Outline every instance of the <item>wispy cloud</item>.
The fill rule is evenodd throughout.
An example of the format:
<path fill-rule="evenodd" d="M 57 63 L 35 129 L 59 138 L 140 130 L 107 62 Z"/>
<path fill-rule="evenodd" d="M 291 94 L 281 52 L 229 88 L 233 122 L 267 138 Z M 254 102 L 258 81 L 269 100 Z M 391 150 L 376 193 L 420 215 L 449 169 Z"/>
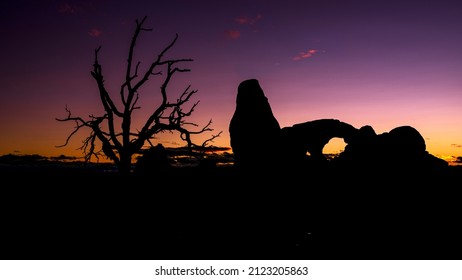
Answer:
<path fill-rule="evenodd" d="M 231 29 L 233 30 L 226 30 L 225 32 L 225 36 L 230 39 L 236 39 L 240 37 L 241 33 L 239 30 Z"/>
<path fill-rule="evenodd" d="M 58 8 L 58 12 L 64 14 L 73 14 L 77 13 L 78 8 L 74 5 L 72 5 L 68 3 L 61 3 Z"/>
<path fill-rule="evenodd" d="M 462 148 L 462 145 L 460 144 L 452 144 L 450 145 L 456 148 Z"/>
<path fill-rule="evenodd" d="M 94 28 L 92 29 L 88 32 L 88 34 L 89 36 L 94 37 L 99 37 L 101 36 L 103 32 L 100 29 Z"/>
<path fill-rule="evenodd" d="M 303 51 L 301 52 L 297 55 L 293 57 L 292 58 L 293 61 L 298 61 L 304 59 L 310 58 L 314 55 L 320 51 L 316 49 L 308 49 L 307 51 Z"/>
<path fill-rule="evenodd" d="M 58 12 L 62 14 L 82 14 L 95 13 L 100 16 L 102 11 L 105 5 L 110 5 L 110 1 L 106 0 L 65 0 L 63 1 L 59 1 L 58 8 Z"/>
<path fill-rule="evenodd" d="M 261 18 L 262 20 L 262 15 L 258 14 L 253 18 L 246 16 L 242 16 L 235 18 L 235 20 L 238 24 L 245 25 L 253 25 L 259 21 Z"/>

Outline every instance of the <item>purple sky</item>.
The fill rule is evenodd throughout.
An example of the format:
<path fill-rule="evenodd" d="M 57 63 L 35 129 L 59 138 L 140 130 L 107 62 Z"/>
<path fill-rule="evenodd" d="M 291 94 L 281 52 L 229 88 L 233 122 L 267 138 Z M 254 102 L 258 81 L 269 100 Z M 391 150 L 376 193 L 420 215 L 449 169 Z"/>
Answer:
<path fill-rule="evenodd" d="M 271 1 L 267 0 L 247 1 L 174 0 L 166 1 L 57 1 L 51 0 L 23 1 L 3 1 L 0 5 L 1 66 L 0 153 L 37 153 L 45 155 L 81 155 L 77 150 L 87 133 L 79 133 L 67 148 L 54 148 L 64 142 L 73 127 L 71 123 L 59 123 L 54 118 L 65 116 L 66 104 L 75 115 L 85 116 L 102 112 L 96 85 L 90 74 L 94 49 L 101 45 L 100 59 L 106 79 L 106 84 L 116 97 L 125 72 L 128 46 L 135 27 L 135 20 L 147 16 L 146 26 L 154 29 L 141 35 L 136 50 L 136 59 L 147 66 L 178 32 L 179 39 L 168 55 L 172 58 L 193 58 L 193 62 L 185 64 L 192 72 L 175 75 L 172 87 L 182 89 L 189 84 L 198 91 L 194 98 L 201 101 L 191 120 L 201 125 L 212 119 L 215 132 L 224 131 L 214 144 L 220 146 L 229 146 L 228 125 L 234 111 L 238 83 L 246 79 L 258 79 L 271 105 L 275 116 L 282 127 L 320 118 L 336 118 L 358 127 L 369 124 L 380 134 L 401 125 L 412 125 L 425 137 L 429 153 L 448 159 L 462 154 L 462 1 L 419 1 Z M 140 105 L 147 109 L 152 104 L 159 85 L 154 80 L 147 83 L 141 95 Z M 165 144 L 178 145 L 179 140 L 171 137 L 157 139 Z M 332 146 L 325 152 L 337 152 L 343 149 L 342 142 Z M 141 121 L 144 115 L 141 110 L 136 117 Z"/>

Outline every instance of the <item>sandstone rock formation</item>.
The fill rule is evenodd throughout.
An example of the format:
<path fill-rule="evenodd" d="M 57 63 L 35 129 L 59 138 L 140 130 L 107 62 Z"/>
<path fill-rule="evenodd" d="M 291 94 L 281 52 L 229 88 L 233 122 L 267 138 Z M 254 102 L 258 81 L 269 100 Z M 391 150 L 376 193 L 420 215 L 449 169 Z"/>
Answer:
<path fill-rule="evenodd" d="M 229 126 L 230 139 L 234 157 L 234 166 L 245 171 L 256 172 L 272 168 L 266 172 L 268 176 L 274 171 L 292 171 L 312 168 L 323 164 L 327 161 L 323 153 L 324 146 L 333 138 L 342 138 L 347 144 L 344 151 L 331 164 L 347 171 L 353 169 L 368 172 L 406 172 L 410 169 L 428 171 L 441 169 L 449 166 L 447 162 L 432 155 L 426 150 L 425 140 L 417 129 L 408 125 L 399 126 L 381 134 L 377 134 L 371 126 L 366 125 L 358 129 L 351 125 L 336 119 L 318 119 L 281 128 L 257 79 L 250 79 L 239 83 L 236 101 L 236 107 Z"/>
<path fill-rule="evenodd" d="M 339 161 L 369 170 L 374 168 L 380 171 L 393 171 L 408 172 L 414 170 L 425 170 L 429 171 L 436 170 L 449 166 L 447 162 L 432 155 L 426 149 L 426 145 L 425 140 L 418 130 L 411 126 L 406 125 L 393 128 L 388 132 L 380 134 L 376 134 L 372 127 L 368 126 L 362 127 L 345 148 L 344 152 L 340 154 Z"/>

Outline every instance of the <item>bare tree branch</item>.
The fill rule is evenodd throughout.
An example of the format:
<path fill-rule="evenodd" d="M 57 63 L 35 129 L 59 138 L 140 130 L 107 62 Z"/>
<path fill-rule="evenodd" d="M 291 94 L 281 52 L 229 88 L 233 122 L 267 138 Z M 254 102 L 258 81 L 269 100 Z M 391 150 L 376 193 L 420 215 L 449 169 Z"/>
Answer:
<path fill-rule="evenodd" d="M 89 135 L 84 139 L 80 148 L 83 152 L 87 162 L 94 156 L 98 161 L 101 153 L 114 162 L 122 173 L 129 173 L 133 156 L 140 151 L 146 142 L 153 146 L 152 140 L 158 133 L 176 131 L 180 133 L 180 138 L 187 143 L 188 147 L 200 147 L 193 142 L 192 136 L 203 133 L 214 131 L 211 127 L 211 120 L 203 127 L 194 131 L 189 130 L 186 126 L 199 127 L 196 123 L 185 120 L 191 116 L 199 102 L 193 103 L 189 110 L 183 110 L 183 106 L 196 94 L 198 90 L 192 90 L 190 84 L 183 90 L 175 101 L 168 100 L 172 97 L 168 90 L 174 74 L 190 72 L 190 69 L 177 66 L 180 64 L 193 61 L 192 59 L 164 59 L 165 54 L 177 43 L 178 33 L 173 39 L 158 55 L 140 77 L 140 60 L 134 65 L 135 48 L 141 32 L 153 31 L 144 27 L 146 16 L 140 20 L 136 20 L 135 30 L 130 42 L 124 80 L 120 85 L 119 96 L 122 106 L 119 110 L 106 88 L 101 64 L 99 62 L 99 54 L 101 47 L 95 48 L 93 68 L 91 74 L 98 87 L 100 100 L 105 113 L 101 116 L 90 115 L 87 121 L 80 117 L 74 117 L 66 106 L 67 117 L 55 119 L 61 122 L 74 122 L 75 126 L 66 139 L 65 143 L 56 147 L 62 147 L 68 145 L 71 139 L 83 128 L 91 130 Z M 160 104 L 154 108 L 142 127 L 139 131 L 133 131 L 132 123 L 133 111 L 142 108 L 137 104 L 140 100 L 139 91 L 152 76 L 164 78 L 160 80 Z M 210 142 L 220 136 L 221 132 L 212 136 L 202 143 L 201 147 L 205 147 Z M 101 149 L 97 149 L 97 142 L 101 143 Z"/>

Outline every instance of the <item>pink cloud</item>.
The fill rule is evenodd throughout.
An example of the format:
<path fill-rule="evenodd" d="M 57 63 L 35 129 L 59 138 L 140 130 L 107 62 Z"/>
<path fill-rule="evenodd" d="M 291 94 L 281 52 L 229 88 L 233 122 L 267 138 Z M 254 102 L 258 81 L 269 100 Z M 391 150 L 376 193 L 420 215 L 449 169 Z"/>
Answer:
<path fill-rule="evenodd" d="M 259 13 L 255 18 L 251 18 L 246 16 L 241 16 L 236 18 L 235 20 L 238 24 L 245 25 L 252 25 L 259 21 L 262 17 Z"/>
<path fill-rule="evenodd" d="M 236 39 L 240 37 L 241 33 L 239 30 L 226 30 L 225 32 L 225 36 L 230 39 Z"/>
<path fill-rule="evenodd" d="M 92 29 L 88 32 L 88 34 L 89 36 L 94 37 L 99 37 L 101 36 L 103 32 L 100 29 L 94 28 Z"/>
<path fill-rule="evenodd" d="M 298 55 L 293 57 L 292 60 L 294 61 L 298 61 L 304 59 L 310 58 L 320 50 L 314 49 L 310 49 L 305 52 L 304 51 L 299 53 Z"/>

